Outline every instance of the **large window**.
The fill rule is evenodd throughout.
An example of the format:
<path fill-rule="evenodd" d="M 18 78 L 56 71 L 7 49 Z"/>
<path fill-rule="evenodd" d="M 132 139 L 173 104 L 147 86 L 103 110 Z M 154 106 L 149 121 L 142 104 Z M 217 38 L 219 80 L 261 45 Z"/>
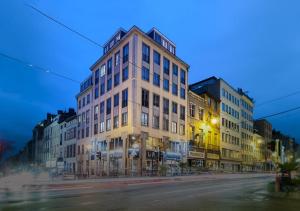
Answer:
<path fill-rule="evenodd" d="M 101 121 L 100 124 L 100 133 L 104 132 L 105 124 L 104 126 L 104 121 Z"/>
<path fill-rule="evenodd" d="M 129 44 L 126 44 L 123 48 L 123 64 L 127 62 L 128 62 L 129 56 Z"/>
<path fill-rule="evenodd" d="M 142 60 L 147 63 L 151 62 L 150 61 L 150 47 L 144 43 L 142 45 Z"/>
<path fill-rule="evenodd" d="M 95 98 L 96 100 L 99 96 L 99 87 L 95 87 L 94 99 Z"/>
<path fill-rule="evenodd" d="M 149 105 L 149 91 L 144 89 L 142 89 L 142 106 L 147 107 L 148 109 Z"/>
<path fill-rule="evenodd" d="M 185 93 L 185 88 L 182 88 L 181 86 L 180 91 L 180 97 L 183 99 L 185 99 L 186 91 Z"/>
<path fill-rule="evenodd" d="M 126 68 L 123 68 L 122 73 L 122 80 L 123 82 L 127 80 L 128 78 L 128 66 L 124 67 Z"/>
<path fill-rule="evenodd" d="M 99 82 L 99 70 L 98 68 L 95 72 L 95 84 L 98 84 Z"/>
<path fill-rule="evenodd" d="M 128 89 L 126 89 L 122 91 L 122 108 L 129 106 L 128 105 Z"/>
<path fill-rule="evenodd" d="M 181 69 L 180 72 L 180 80 L 182 84 L 185 84 L 186 82 L 186 74 L 185 70 Z"/>
<path fill-rule="evenodd" d="M 104 95 L 105 91 L 105 81 L 103 81 L 100 86 L 100 94 L 101 96 Z"/>
<path fill-rule="evenodd" d="M 169 80 L 164 78 L 163 81 L 163 87 L 165 91 L 169 91 Z"/>
<path fill-rule="evenodd" d="M 128 114 L 129 113 L 125 112 L 123 113 L 122 114 L 121 121 L 121 125 L 124 126 L 126 126 L 128 122 Z"/>
<path fill-rule="evenodd" d="M 159 129 L 159 122 L 160 118 L 159 120 L 159 115 L 153 115 L 153 128 L 158 129 Z"/>
<path fill-rule="evenodd" d="M 110 118 L 106 120 L 106 129 L 107 131 L 111 130 L 111 119 Z"/>
<path fill-rule="evenodd" d="M 177 114 L 177 110 L 178 104 L 176 102 L 172 102 L 172 112 L 176 114 Z"/>
<path fill-rule="evenodd" d="M 149 69 L 143 66 L 142 69 L 142 79 L 146 81 L 149 81 L 149 76 L 150 78 L 149 74 L 150 76 Z"/>
<path fill-rule="evenodd" d="M 110 79 L 107 79 L 107 92 L 111 90 L 112 86 L 112 78 L 108 78 Z"/>
<path fill-rule="evenodd" d="M 167 58 L 163 57 L 163 70 L 165 74 L 169 75 L 170 63 L 170 62 Z"/>
<path fill-rule="evenodd" d="M 107 62 L 107 75 L 110 75 L 112 72 L 112 58 L 110 58 Z"/>
<path fill-rule="evenodd" d="M 148 117 L 149 117 L 148 113 L 146 113 L 142 112 L 141 115 L 141 125 L 144 126 L 148 126 Z"/>
<path fill-rule="evenodd" d="M 120 63 L 120 51 L 118 51 L 115 55 L 115 66 L 118 66 Z"/>
<path fill-rule="evenodd" d="M 178 94 L 178 85 L 174 83 L 172 83 L 172 94 L 177 96 Z"/>
<path fill-rule="evenodd" d="M 119 122 L 119 117 L 117 114 L 115 117 L 114 115 L 113 122 L 113 128 L 118 128 Z"/>
<path fill-rule="evenodd" d="M 114 97 L 114 107 L 120 106 L 119 105 L 119 94 L 115 94 Z"/>
<path fill-rule="evenodd" d="M 165 117 L 163 117 L 163 130 L 168 131 L 169 131 L 169 120 Z"/>
<path fill-rule="evenodd" d="M 160 96 L 156 94 L 153 94 L 153 106 L 159 107 L 160 105 Z"/>
<path fill-rule="evenodd" d="M 153 77 L 153 84 L 159 87 L 160 87 L 160 75 L 154 72 Z"/>
<path fill-rule="evenodd" d="M 177 133 L 177 123 L 173 121 L 171 123 L 171 132 L 173 133 Z"/>
<path fill-rule="evenodd" d="M 114 87 L 118 86 L 120 82 L 120 73 L 116 73 L 114 76 Z"/>
<path fill-rule="evenodd" d="M 153 53 L 153 57 L 154 63 L 158 64 L 159 66 L 160 64 L 160 54 L 156 51 L 154 49 Z"/>
<path fill-rule="evenodd" d="M 98 115 L 99 107 L 97 104 L 94 108 L 94 120 L 98 120 Z"/>
<path fill-rule="evenodd" d="M 190 116 L 194 118 L 195 116 L 195 106 L 196 108 L 195 104 L 191 103 L 190 103 L 189 107 L 190 105 Z"/>
<path fill-rule="evenodd" d="M 165 114 L 169 114 L 169 100 L 165 98 L 163 98 L 163 113 Z"/>
<path fill-rule="evenodd" d="M 111 114 L 111 98 L 108 98 L 106 102 L 106 113 L 107 115 Z"/>
<path fill-rule="evenodd" d="M 180 118 L 181 120 L 185 120 L 185 107 L 181 105 L 180 106 Z"/>
<path fill-rule="evenodd" d="M 174 76 L 178 76 L 178 66 L 176 64 L 172 63 L 173 73 Z"/>

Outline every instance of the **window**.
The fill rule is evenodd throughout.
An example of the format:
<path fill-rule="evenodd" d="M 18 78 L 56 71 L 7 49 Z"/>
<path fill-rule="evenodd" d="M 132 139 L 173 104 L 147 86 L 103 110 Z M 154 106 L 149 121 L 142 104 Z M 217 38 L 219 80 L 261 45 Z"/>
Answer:
<path fill-rule="evenodd" d="M 88 94 L 86 100 L 87 98 L 87 106 L 90 102 L 90 94 Z"/>
<path fill-rule="evenodd" d="M 165 91 L 169 91 L 169 80 L 167 79 L 163 79 L 163 87 Z"/>
<path fill-rule="evenodd" d="M 181 105 L 180 106 L 180 118 L 181 120 L 185 120 L 185 107 Z"/>
<path fill-rule="evenodd" d="M 98 134 L 98 123 L 97 123 L 95 124 L 94 125 L 94 135 Z"/>
<path fill-rule="evenodd" d="M 129 106 L 128 105 L 128 89 L 126 89 L 122 91 L 122 108 Z"/>
<path fill-rule="evenodd" d="M 169 120 L 165 117 L 163 117 L 163 130 L 168 131 L 169 131 Z"/>
<path fill-rule="evenodd" d="M 101 96 L 104 95 L 105 91 L 105 82 L 103 81 L 100 86 L 100 94 Z"/>
<path fill-rule="evenodd" d="M 100 77 L 103 77 L 105 75 L 106 71 L 106 66 L 104 63 L 100 68 Z"/>
<path fill-rule="evenodd" d="M 180 123 L 179 132 L 180 135 L 185 135 L 185 125 L 181 124 Z"/>
<path fill-rule="evenodd" d="M 112 72 L 112 58 L 110 58 L 107 62 L 107 75 L 110 75 Z"/>
<path fill-rule="evenodd" d="M 160 87 L 160 75 L 154 72 L 153 77 L 153 84 L 159 87 Z"/>
<path fill-rule="evenodd" d="M 100 114 L 103 114 L 104 112 L 104 101 L 100 103 Z"/>
<path fill-rule="evenodd" d="M 100 133 L 104 132 L 104 121 L 103 121 L 101 122 L 100 123 Z"/>
<path fill-rule="evenodd" d="M 172 63 L 173 73 L 174 76 L 178 76 L 178 66 L 176 64 Z"/>
<path fill-rule="evenodd" d="M 121 122 L 122 126 L 126 126 L 128 122 L 128 114 L 129 113 L 126 112 L 122 113 L 121 120 Z"/>
<path fill-rule="evenodd" d="M 171 132 L 173 133 L 177 133 L 177 123 L 172 121 L 171 124 Z"/>
<path fill-rule="evenodd" d="M 118 128 L 119 122 L 119 117 L 117 114 L 115 117 L 114 115 L 113 122 L 113 128 Z"/>
<path fill-rule="evenodd" d="M 172 83 L 172 94 L 177 96 L 178 94 L 178 85 L 174 83 Z"/>
<path fill-rule="evenodd" d="M 97 104 L 94 108 L 94 120 L 97 120 L 98 118 L 98 111 L 99 107 Z"/>
<path fill-rule="evenodd" d="M 191 117 L 195 117 L 195 104 L 190 103 L 190 115 Z"/>
<path fill-rule="evenodd" d="M 123 48 L 123 64 L 127 62 L 128 62 L 129 47 L 129 44 L 126 44 Z"/>
<path fill-rule="evenodd" d="M 99 83 L 99 70 L 98 68 L 95 72 L 95 85 Z"/>
<path fill-rule="evenodd" d="M 154 63 L 157 63 L 155 64 L 160 65 L 160 54 L 156 51 L 154 49 L 153 53 L 153 57 Z"/>
<path fill-rule="evenodd" d="M 108 98 L 106 102 L 106 113 L 107 115 L 111 114 L 111 98 Z"/>
<path fill-rule="evenodd" d="M 86 127 L 86 137 L 89 137 L 89 127 Z"/>
<path fill-rule="evenodd" d="M 78 108 L 81 109 L 81 100 L 79 100 L 78 103 Z"/>
<path fill-rule="evenodd" d="M 95 87 L 95 92 L 94 97 L 96 100 L 99 96 L 99 87 Z"/>
<path fill-rule="evenodd" d="M 143 66 L 142 69 L 142 79 L 146 81 L 149 81 L 149 69 Z"/>
<path fill-rule="evenodd" d="M 204 109 L 200 107 L 199 108 L 199 120 L 202 120 L 203 122 L 204 116 Z"/>
<path fill-rule="evenodd" d="M 120 63 L 120 52 L 118 51 L 115 55 L 115 66 L 118 66 Z"/>
<path fill-rule="evenodd" d="M 222 111 L 225 112 L 225 105 L 226 104 L 222 103 Z"/>
<path fill-rule="evenodd" d="M 148 91 L 144 89 L 142 89 L 142 106 L 147 107 L 148 109 L 149 105 L 149 91 Z"/>
<path fill-rule="evenodd" d="M 142 59 L 144 62 L 149 63 L 150 61 L 150 47 L 147 45 L 143 43 L 142 46 Z"/>
<path fill-rule="evenodd" d="M 120 82 L 120 73 L 116 73 L 114 76 L 114 87 L 118 86 Z"/>
<path fill-rule="evenodd" d="M 111 129 L 111 119 L 110 118 L 106 120 L 106 131 L 112 130 Z"/>
<path fill-rule="evenodd" d="M 160 96 L 156 94 L 153 94 L 153 106 L 159 107 L 160 105 Z"/>
<path fill-rule="evenodd" d="M 142 112 L 141 115 L 141 125 L 144 126 L 148 126 L 148 113 L 146 113 Z"/>
<path fill-rule="evenodd" d="M 163 70 L 165 74 L 169 75 L 169 70 L 170 62 L 167 58 L 163 57 Z"/>
<path fill-rule="evenodd" d="M 178 106 L 176 102 L 172 102 L 172 112 L 176 114 L 177 114 L 177 106 Z"/>
<path fill-rule="evenodd" d="M 185 84 L 186 82 L 186 75 L 185 70 L 181 69 L 180 72 L 180 80 L 182 84 Z"/>
<path fill-rule="evenodd" d="M 159 116 L 153 115 L 153 128 L 158 129 L 159 129 Z"/>
<path fill-rule="evenodd" d="M 108 78 L 110 79 L 107 79 L 107 92 L 111 90 L 112 86 L 112 78 Z"/>
<path fill-rule="evenodd" d="M 185 99 L 185 88 L 182 88 L 181 86 L 180 91 L 180 97 L 183 99 Z"/>
<path fill-rule="evenodd" d="M 114 107 L 120 106 L 119 105 L 119 94 L 115 94 L 114 97 Z"/>
<path fill-rule="evenodd" d="M 127 80 L 128 78 L 128 66 L 124 68 L 123 67 L 122 74 L 122 80 L 123 82 Z"/>
<path fill-rule="evenodd" d="M 165 98 L 163 98 L 163 113 L 165 114 L 169 114 L 169 100 Z"/>
<path fill-rule="evenodd" d="M 85 105 L 85 97 L 83 97 L 82 102 L 83 106 L 82 104 L 83 108 Z"/>

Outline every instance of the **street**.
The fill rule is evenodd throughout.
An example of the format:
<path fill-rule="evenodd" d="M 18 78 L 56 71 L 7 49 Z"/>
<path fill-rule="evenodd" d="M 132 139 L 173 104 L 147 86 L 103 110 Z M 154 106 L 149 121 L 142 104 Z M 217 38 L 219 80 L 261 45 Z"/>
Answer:
<path fill-rule="evenodd" d="M 6 200 L 1 202 L 0 208 L 3 210 L 274 210 L 298 210 L 300 207 L 300 201 L 289 199 L 278 199 L 270 197 L 267 191 L 267 186 L 270 181 L 274 180 L 274 175 L 230 175 L 220 176 L 209 175 L 202 176 L 167 178 L 163 179 L 159 178 L 135 179 L 115 179 L 115 182 L 108 181 L 104 182 L 87 182 L 60 184 L 49 186 L 47 190 L 32 190 L 31 193 L 21 193 L 23 199 L 13 199 L 12 195 L 8 194 Z"/>

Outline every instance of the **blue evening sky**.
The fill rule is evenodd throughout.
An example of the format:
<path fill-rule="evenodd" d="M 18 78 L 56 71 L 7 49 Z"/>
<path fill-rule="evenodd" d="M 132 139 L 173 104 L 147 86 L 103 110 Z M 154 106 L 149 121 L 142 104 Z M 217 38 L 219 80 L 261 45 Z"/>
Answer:
<path fill-rule="evenodd" d="M 300 90 L 300 1 L 225 0 L 219 1 L 161 1 L 157 0 L 141 1 L 98 1 L 83 1 L 59 0 L 53 1 L 9 0 L 0 2 L 0 52 L 10 55 L 43 67 L 69 76 L 80 81 L 89 75 L 89 66 L 102 54 L 102 49 L 90 43 L 47 19 L 23 4 L 29 3 L 73 28 L 102 44 L 120 27 L 127 29 L 135 25 L 146 31 L 155 26 L 177 45 L 177 55 L 190 64 L 189 83 L 204 79 L 213 75 L 222 77 L 235 87 L 243 87 L 258 103 Z M 0 138 L 17 141 L 20 148 L 31 136 L 31 131 L 34 125 L 45 117 L 46 113 L 75 106 L 75 96 L 79 89 L 78 84 L 27 68 L 22 65 L 4 58 L 0 56 Z M 300 139 L 300 110 L 280 116 L 269 118 L 275 128 Z M 259 117 L 295 107 L 300 105 L 300 94 L 256 108 L 254 117 Z"/>

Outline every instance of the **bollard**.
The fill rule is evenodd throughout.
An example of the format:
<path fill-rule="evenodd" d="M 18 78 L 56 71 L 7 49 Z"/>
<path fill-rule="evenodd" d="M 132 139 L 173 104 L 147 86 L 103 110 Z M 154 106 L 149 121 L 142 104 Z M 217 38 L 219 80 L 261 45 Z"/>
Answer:
<path fill-rule="evenodd" d="M 280 176 L 277 175 L 275 179 L 275 192 L 280 192 Z"/>

